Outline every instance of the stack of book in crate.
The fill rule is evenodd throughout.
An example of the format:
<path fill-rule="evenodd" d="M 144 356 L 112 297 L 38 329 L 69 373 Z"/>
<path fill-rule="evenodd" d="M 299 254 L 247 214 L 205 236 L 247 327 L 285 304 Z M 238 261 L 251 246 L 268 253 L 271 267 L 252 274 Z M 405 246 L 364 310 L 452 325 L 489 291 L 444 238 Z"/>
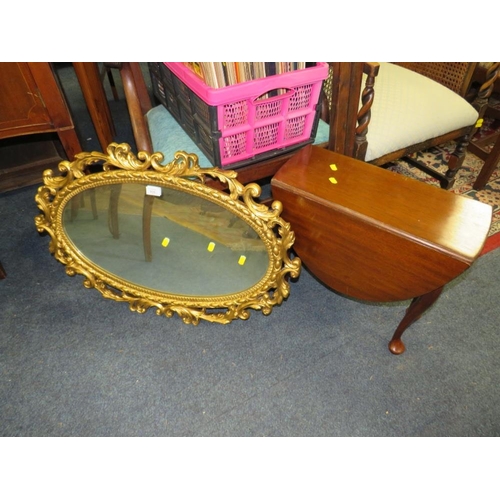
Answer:
<path fill-rule="evenodd" d="M 257 79 L 281 74 L 292 71 L 300 70 L 314 65 L 317 63 L 295 62 L 185 62 L 184 64 L 188 67 L 209 86 L 213 88 L 220 88 Z"/>

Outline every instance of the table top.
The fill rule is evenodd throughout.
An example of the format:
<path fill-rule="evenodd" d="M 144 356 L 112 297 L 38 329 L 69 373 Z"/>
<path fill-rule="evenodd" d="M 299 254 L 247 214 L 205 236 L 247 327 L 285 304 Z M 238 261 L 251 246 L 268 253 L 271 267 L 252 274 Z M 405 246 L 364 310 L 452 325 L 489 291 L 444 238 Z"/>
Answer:
<path fill-rule="evenodd" d="M 363 162 L 314 146 L 308 146 L 299 152 L 281 168 L 272 181 L 273 196 L 283 203 L 283 217 L 290 222 L 295 235 L 294 249 L 306 267 L 318 278 L 333 289 L 352 297 L 373 301 L 396 301 L 422 296 L 445 285 L 466 270 L 479 255 L 486 239 L 491 222 L 491 206 L 463 197 Z"/>
<path fill-rule="evenodd" d="M 420 239 L 423 243 L 441 248 L 445 252 L 450 252 L 468 261 L 474 260 L 479 254 L 483 246 L 491 224 L 492 210 L 490 206 L 467 197 L 458 195 L 370 164 L 315 146 L 307 146 L 285 164 L 273 179 L 274 186 L 283 185 L 307 198 L 318 198 L 321 202 L 346 212 L 351 212 L 386 227 L 390 230 L 406 234 L 412 238 Z"/>

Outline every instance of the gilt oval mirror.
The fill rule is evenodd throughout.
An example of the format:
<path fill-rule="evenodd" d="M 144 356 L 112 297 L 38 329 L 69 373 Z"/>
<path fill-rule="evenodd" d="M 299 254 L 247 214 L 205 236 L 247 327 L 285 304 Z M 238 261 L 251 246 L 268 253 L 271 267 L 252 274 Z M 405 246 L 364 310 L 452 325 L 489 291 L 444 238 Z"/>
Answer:
<path fill-rule="evenodd" d="M 281 204 L 276 201 L 269 207 L 256 201 L 261 189 L 255 184 L 244 186 L 238 182 L 234 171 L 199 167 L 196 155 L 178 152 L 171 163 L 163 166 L 161 153 L 133 155 L 128 145 L 112 143 L 106 153 L 80 153 L 73 162 L 63 162 L 58 166 L 63 175 L 55 177 L 51 171 L 44 172 L 44 185 L 37 191 L 36 202 L 42 213 L 35 218 L 37 230 L 51 235 L 49 250 L 64 264 L 69 275 L 82 274 L 86 288 L 96 288 L 107 298 L 128 302 L 131 310 L 141 312 L 153 307 L 157 313 L 171 316 L 177 312 L 186 323 L 197 324 L 200 318 L 225 324 L 237 318 L 248 319 L 248 309 L 255 309 L 267 314 L 289 294 L 288 276 L 297 277 L 300 271 L 300 259 L 288 257 L 294 236 L 288 224 L 280 218 Z M 226 190 L 211 188 L 211 182 L 219 182 Z M 91 173 L 98 164 L 101 171 Z"/>

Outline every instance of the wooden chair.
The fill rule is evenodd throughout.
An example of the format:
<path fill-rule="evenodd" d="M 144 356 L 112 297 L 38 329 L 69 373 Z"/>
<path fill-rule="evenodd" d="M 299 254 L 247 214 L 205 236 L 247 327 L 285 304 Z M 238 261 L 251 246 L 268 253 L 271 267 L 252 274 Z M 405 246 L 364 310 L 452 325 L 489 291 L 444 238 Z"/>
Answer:
<path fill-rule="evenodd" d="M 469 90 L 476 63 L 330 63 L 330 75 L 325 85 L 325 97 L 322 118 L 330 127 L 325 131 L 324 125 L 319 127 L 317 140 L 321 137 L 328 149 L 380 166 L 403 158 L 439 180 L 441 187 L 447 189 L 453 186 L 456 174 L 463 162 L 467 147 L 487 106 L 487 101 L 498 73 L 499 63 L 493 63 L 488 70 L 489 77 L 469 103 Z M 456 146 L 448 161 L 447 169 L 444 173 L 410 158 L 413 153 L 443 144 L 449 141 L 456 141 Z"/>

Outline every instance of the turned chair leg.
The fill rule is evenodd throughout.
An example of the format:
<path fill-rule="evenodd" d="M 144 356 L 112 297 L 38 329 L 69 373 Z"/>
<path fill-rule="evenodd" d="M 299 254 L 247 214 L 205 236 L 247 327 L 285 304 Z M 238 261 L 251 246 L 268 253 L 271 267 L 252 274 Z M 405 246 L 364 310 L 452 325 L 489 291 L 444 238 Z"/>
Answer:
<path fill-rule="evenodd" d="M 459 140 L 459 141 L 455 149 L 448 159 L 447 170 L 445 173 L 438 172 L 432 167 L 427 166 L 424 162 L 417 160 L 410 156 L 403 156 L 401 159 L 413 166 L 423 171 L 438 180 L 442 189 L 448 190 L 452 188 L 455 182 L 455 177 L 462 165 L 465 159 L 467 146 L 469 143 L 468 136 Z"/>
<path fill-rule="evenodd" d="M 389 344 L 389 349 L 392 354 L 402 354 L 405 350 L 405 346 L 401 339 L 401 337 L 405 330 L 412 324 L 430 307 L 431 307 L 441 294 L 443 287 L 441 287 L 433 291 L 413 299 L 410 305 L 407 309 L 405 315 L 398 326 Z"/>

